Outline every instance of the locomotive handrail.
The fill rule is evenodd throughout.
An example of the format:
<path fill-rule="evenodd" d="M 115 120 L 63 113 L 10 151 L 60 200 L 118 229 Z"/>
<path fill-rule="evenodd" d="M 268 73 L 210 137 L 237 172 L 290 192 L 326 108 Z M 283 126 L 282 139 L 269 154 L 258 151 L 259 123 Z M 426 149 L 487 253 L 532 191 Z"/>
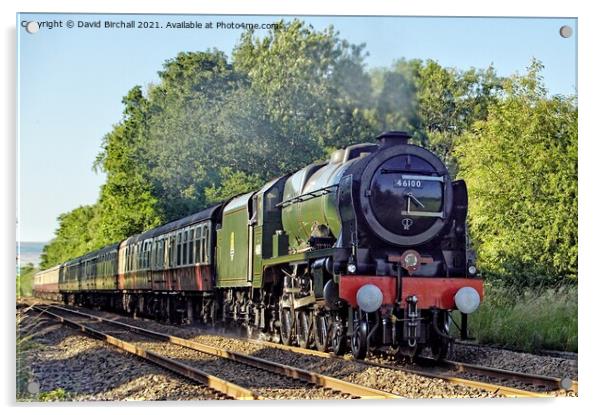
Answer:
<path fill-rule="evenodd" d="M 409 172 L 421 177 L 430 178 L 434 180 L 440 181 L 444 181 L 445 174 L 439 174 L 439 172 L 427 171 L 413 171 Z M 404 169 L 393 169 L 381 168 L 380 170 L 381 174 L 401 174 L 408 173 L 408 170 Z M 432 174 L 438 174 L 437 176 L 433 176 Z"/>
<path fill-rule="evenodd" d="M 402 173 L 402 179 L 417 180 L 422 180 L 433 181 L 444 182 L 444 176 L 438 176 L 418 175 L 407 175 Z"/>
<path fill-rule="evenodd" d="M 338 188 L 338 184 L 334 184 L 320 189 L 315 190 L 311 192 L 305 193 L 286 200 L 277 204 L 276 207 L 285 207 L 291 204 L 302 202 L 331 193 L 337 188 Z"/>

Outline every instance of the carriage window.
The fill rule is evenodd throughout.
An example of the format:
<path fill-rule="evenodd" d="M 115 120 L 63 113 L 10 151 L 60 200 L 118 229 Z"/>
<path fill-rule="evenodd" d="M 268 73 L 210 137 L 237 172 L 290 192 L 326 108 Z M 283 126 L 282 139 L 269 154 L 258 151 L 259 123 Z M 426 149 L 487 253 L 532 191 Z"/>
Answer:
<path fill-rule="evenodd" d="M 193 256 L 194 241 L 193 240 L 193 231 L 192 229 L 188 231 L 189 236 L 188 249 L 189 250 L 188 261 L 189 264 L 193 264 L 194 263 Z"/>
<path fill-rule="evenodd" d="M 183 265 L 187 264 L 188 260 L 188 254 L 187 256 L 188 251 L 187 248 L 188 232 L 184 230 L 183 235 L 182 251 L 183 255 L 182 264 Z"/>
<path fill-rule="evenodd" d="M 200 262 L 203 264 L 207 263 L 206 262 L 206 225 L 203 225 L 202 229 L 201 240 L 201 249 Z"/>
<path fill-rule="evenodd" d="M 155 255 L 155 262 L 154 267 L 157 268 L 160 266 L 160 252 L 161 240 L 158 240 L 156 243 L 155 250 L 156 248 Z"/>
<path fill-rule="evenodd" d="M 181 248 L 181 233 L 178 233 L 177 238 L 177 260 L 176 265 L 179 266 L 181 265 L 181 253 L 182 255 Z"/>
<path fill-rule="evenodd" d="M 210 230 L 210 224 L 205 224 L 203 228 L 203 262 L 209 265 L 211 261 L 210 256 L 211 237 Z"/>
<path fill-rule="evenodd" d="M 151 252 L 149 256 L 150 260 L 149 268 L 155 268 L 157 264 L 157 263 L 158 241 L 155 241 L 151 242 Z"/>
<path fill-rule="evenodd" d="M 148 240 L 147 244 L 146 263 L 146 268 L 149 269 L 151 264 L 152 243 L 153 242 L 149 241 Z"/>
<path fill-rule="evenodd" d="M 195 240 L 195 263 L 200 263 L 201 251 L 201 228 L 199 225 L 195 230 L 195 235 L 196 239 Z"/>
<path fill-rule="evenodd" d="M 207 263 L 206 262 L 206 244 L 207 240 L 206 237 L 206 233 L 207 225 L 203 224 L 201 230 L 201 249 L 200 262 L 203 264 Z"/>
<path fill-rule="evenodd" d="M 166 244 L 165 249 L 166 247 L 166 253 L 167 257 L 165 259 L 164 257 L 165 265 L 166 265 L 165 268 L 169 268 L 170 267 L 171 255 L 172 250 L 171 249 L 171 241 L 169 237 L 168 236 L 165 242 Z"/>
<path fill-rule="evenodd" d="M 279 190 L 276 186 L 267 194 L 266 199 L 266 204 L 265 209 L 271 211 L 276 210 L 276 204 L 279 203 Z"/>
<path fill-rule="evenodd" d="M 167 257 L 164 258 L 165 264 L 165 268 L 169 268 L 170 266 L 171 250 L 171 246 L 169 237 L 167 237 L 167 239 L 165 241 L 165 248 Z"/>
<path fill-rule="evenodd" d="M 164 260 L 164 239 L 160 239 L 158 243 L 158 261 L 157 268 L 161 269 L 163 268 Z"/>

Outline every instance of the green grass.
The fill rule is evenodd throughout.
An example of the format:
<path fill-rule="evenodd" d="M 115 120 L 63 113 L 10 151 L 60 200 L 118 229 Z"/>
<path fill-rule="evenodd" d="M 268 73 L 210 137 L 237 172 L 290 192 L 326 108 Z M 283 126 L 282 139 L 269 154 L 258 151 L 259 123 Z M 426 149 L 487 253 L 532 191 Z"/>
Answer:
<path fill-rule="evenodd" d="M 17 400 L 27 400 L 29 395 L 27 388 L 30 379 L 32 379 L 32 374 L 27 362 L 26 354 L 39 347 L 37 343 L 33 341 L 31 335 L 20 331 L 19 328 L 25 316 L 17 314 L 16 333 L 16 384 Z"/>
<path fill-rule="evenodd" d="M 546 349 L 578 352 L 578 319 L 577 286 L 563 286 L 559 288 L 531 289 L 520 289 L 488 285 L 485 289 L 485 299 L 478 311 L 469 316 L 469 332 L 471 336 L 476 337 L 479 343 L 486 344 L 493 344 L 526 351 L 535 351 Z M 454 320 L 459 322 L 459 315 L 454 315 Z"/>
<path fill-rule="evenodd" d="M 66 401 L 71 399 L 69 393 L 62 388 L 58 388 L 48 392 L 43 392 L 39 394 L 38 399 L 39 401 L 44 402 Z"/>
<path fill-rule="evenodd" d="M 17 297 L 30 296 L 32 295 L 33 277 L 37 270 L 31 263 L 22 267 L 17 272 L 16 287 L 16 291 Z"/>

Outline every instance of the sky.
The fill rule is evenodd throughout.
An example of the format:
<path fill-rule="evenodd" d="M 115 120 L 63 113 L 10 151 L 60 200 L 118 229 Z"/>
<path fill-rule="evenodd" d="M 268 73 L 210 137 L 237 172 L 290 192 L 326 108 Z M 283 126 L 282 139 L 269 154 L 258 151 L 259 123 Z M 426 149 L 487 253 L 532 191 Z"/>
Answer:
<path fill-rule="evenodd" d="M 49 241 L 58 225 L 57 216 L 82 205 L 95 203 L 105 176 L 92 170 L 93 161 L 100 150 L 102 139 L 121 119 L 122 109 L 121 99 L 131 87 L 156 82 L 163 63 L 183 51 L 202 51 L 215 47 L 230 55 L 244 29 L 216 29 L 217 23 L 269 23 L 280 19 L 291 20 L 293 16 L 114 15 L 37 14 L 17 14 L 18 150 L 18 241 Z M 462 69 L 487 67 L 492 64 L 500 76 L 523 72 L 533 57 L 544 63 L 544 82 L 551 94 L 577 94 L 577 20 L 573 18 L 492 18 L 299 16 L 319 30 L 332 24 L 343 39 L 355 44 L 365 43 L 367 68 L 390 66 L 396 59 L 432 59 L 447 67 Z M 131 22 L 154 22 L 163 27 L 143 29 L 104 28 L 106 21 Z M 213 29 L 167 29 L 167 22 L 213 22 Z M 41 27 L 37 33 L 29 34 L 21 22 L 38 21 Z M 566 39 L 558 34 L 563 24 L 573 28 L 573 35 Z M 79 22 L 98 22 L 103 28 L 77 27 Z M 76 27 L 66 27 L 70 20 Z"/>

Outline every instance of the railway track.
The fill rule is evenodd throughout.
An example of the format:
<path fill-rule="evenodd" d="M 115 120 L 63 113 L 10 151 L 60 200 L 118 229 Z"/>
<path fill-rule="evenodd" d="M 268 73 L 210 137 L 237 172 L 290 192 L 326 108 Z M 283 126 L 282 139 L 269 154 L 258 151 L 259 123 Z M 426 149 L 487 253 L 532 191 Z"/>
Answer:
<path fill-rule="evenodd" d="M 449 360 L 437 361 L 431 358 L 421 357 L 418 362 L 423 365 L 429 365 L 446 368 L 460 374 L 464 373 L 479 378 L 484 378 L 499 379 L 505 382 L 512 382 L 518 385 L 526 385 L 535 390 L 539 390 L 545 392 L 571 392 L 578 393 L 578 382 L 573 380 L 568 377 L 559 378 L 547 376 L 529 374 L 497 368 L 494 368 Z"/>
<path fill-rule="evenodd" d="M 559 378 L 529 374 L 447 360 L 439 361 L 421 356 L 417 361 L 418 365 L 410 365 L 379 358 L 374 358 L 354 362 L 368 366 L 377 367 L 398 371 L 435 379 L 441 379 L 452 384 L 461 385 L 492 392 L 499 395 L 510 397 L 545 397 L 562 396 L 573 393 L 578 393 L 578 382 L 567 378 Z M 330 353 L 279 344 L 229 335 L 224 336 L 270 348 L 283 350 L 303 355 L 309 355 L 322 358 L 348 360 Z M 151 333 L 164 340 L 173 339 L 186 347 L 205 347 L 205 350 L 215 349 L 210 346 L 168 335 L 155 332 L 123 323 L 118 323 L 132 330 Z M 302 369 L 292 368 L 302 380 L 312 383 L 311 379 L 317 379 L 318 373 L 303 371 Z M 244 362 L 249 356 L 234 352 L 212 350 L 215 352 Z M 334 378 L 325 377 L 327 381 L 322 381 L 326 388 L 333 381 L 345 382 Z M 58 307 L 66 312 L 86 314 L 76 310 Z M 254 362 L 256 368 L 261 368 L 262 363 Z M 280 364 L 286 368 L 277 369 L 286 372 L 291 370 Z M 102 319 L 101 317 L 88 315 L 95 319 Z M 356 396 L 360 392 L 347 392 Z M 384 397 L 400 397 L 393 394 Z M 271 373 L 278 373 L 275 368 Z M 331 388 L 337 390 L 337 386 Z"/>
<path fill-rule="evenodd" d="M 272 399 L 286 397 L 291 394 L 293 398 L 316 398 L 321 399 L 344 398 L 378 399 L 389 398 L 401 398 L 398 395 L 370 388 L 302 369 L 278 363 L 241 353 L 224 350 L 205 344 L 112 320 L 75 310 L 53 305 L 34 305 L 33 310 L 46 314 L 91 336 L 105 341 L 119 348 L 149 361 L 171 371 L 203 384 L 233 399 Z M 258 376 L 261 371 L 269 373 L 269 376 Z"/>
<path fill-rule="evenodd" d="M 560 395 L 564 395 L 568 392 L 578 393 L 578 382 L 567 378 L 560 378 L 529 374 L 501 369 L 482 366 L 448 360 L 439 361 L 426 357 L 421 357 L 415 362 L 422 367 L 411 366 L 391 362 L 383 363 L 382 360 L 370 359 L 359 362 L 366 365 L 401 371 L 427 377 L 442 379 L 451 383 L 477 388 L 498 393 L 507 397 L 542 397 L 546 398 Z M 346 358 L 323 352 L 258 340 L 250 339 L 241 339 L 249 342 L 292 352 L 320 357 L 347 360 Z"/>

